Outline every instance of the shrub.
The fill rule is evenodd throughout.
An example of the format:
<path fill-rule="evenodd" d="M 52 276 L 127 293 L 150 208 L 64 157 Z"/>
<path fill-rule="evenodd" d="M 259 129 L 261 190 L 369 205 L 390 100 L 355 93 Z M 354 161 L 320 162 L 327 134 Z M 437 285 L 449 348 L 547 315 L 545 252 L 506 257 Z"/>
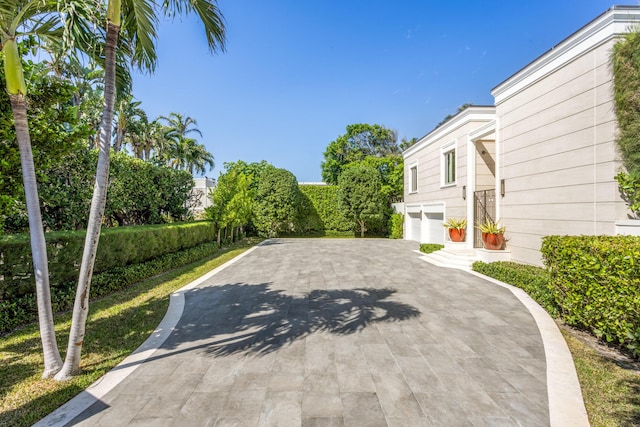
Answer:
<path fill-rule="evenodd" d="M 219 246 L 214 242 L 209 242 L 187 249 L 178 252 L 167 254 L 147 262 L 114 268 L 110 270 L 93 276 L 90 292 L 92 298 L 100 297 L 132 285 L 148 278 L 202 259 L 215 253 Z M 37 320 L 37 309 L 36 298 L 32 292 L 19 297 L 0 301 L 0 333 L 6 333 L 19 326 Z M 61 286 L 51 289 L 52 308 L 54 312 L 62 311 L 71 309 L 74 302 L 76 281 L 66 283 Z"/>
<path fill-rule="evenodd" d="M 403 235 L 404 215 L 401 213 L 395 213 L 391 215 L 388 228 L 389 228 L 389 238 L 394 239 L 402 239 Z"/>
<path fill-rule="evenodd" d="M 571 325 L 587 329 L 608 342 L 613 342 L 626 347 L 640 357 L 640 237 L 628 236 L 548 236 L 543 238 L 542 251 L 544 261 L 550 271 L 550 285 L 566 322 Z"/>
<path fill-rule="evenodd" d="M 119 227 L 102 230 L 93 274 L 133 264 L 138 264 L 167 254 L 176 252 L 215 240 L 215 226 L 210 222 L 201 222 L 148 226 Z M 29 235 L 20 235 L 0 236 L 0 301 L 18 298 L 35 291 Z M 51 289 L 65 287 L 67 282 L 73 282 L 77 279 L 84 243 L 85 231 L 46 233 Z"/>
<path fill-rule="evenodd" d="M 421 244 L 420 247 L 420 251 L 427 254 L 437 251 L 443 248 L 444 248 L 444 246 L 439 244 L 433 244 L 427 243 L 425 244 Z"/>
<path fill-rule="evenodd" d="M 328 235 L 334 232 L 352 232 L 354 228 L 354 224 L 345 217 L 343 210 L 341 210 L 338 201 L 338 189 L 337 185 L 300 185 L 300 190 L 309 200 L 313 208 L 313 216 L 309 219 L 310 225 L 310 231 L 323 231 Z"/>
<path fill-rule="evenodd" d="M 511 262 L 500 262 L 486 263 L 478 261 L 472 264 L 473 270 L 493 278 L 512 285 L 522 289 L 547 311 L 551 315 L 555 317 L 559 315 L 560 311 L 549 284 L 549 274 L 546 269 L 539 267 Z"/>

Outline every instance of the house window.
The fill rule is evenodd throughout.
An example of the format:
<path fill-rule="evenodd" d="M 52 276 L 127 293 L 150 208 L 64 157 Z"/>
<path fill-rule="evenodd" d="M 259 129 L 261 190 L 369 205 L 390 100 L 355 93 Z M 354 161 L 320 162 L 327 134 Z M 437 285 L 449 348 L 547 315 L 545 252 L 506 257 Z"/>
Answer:
<path fill-rule="evenodd" d="M 410 168 L 410 192 L 413 193 L 417 192 L 417 179 L 418 177 L 417 166 L 414 166 Z"/>
<path fill-rule="evenodd" d="M 443 153 L 443 181 L 444 185 L 448 185 L 455 184 L 456 178 L 456 152 L 455 147 L 454 149 L 447 151 Z"/>

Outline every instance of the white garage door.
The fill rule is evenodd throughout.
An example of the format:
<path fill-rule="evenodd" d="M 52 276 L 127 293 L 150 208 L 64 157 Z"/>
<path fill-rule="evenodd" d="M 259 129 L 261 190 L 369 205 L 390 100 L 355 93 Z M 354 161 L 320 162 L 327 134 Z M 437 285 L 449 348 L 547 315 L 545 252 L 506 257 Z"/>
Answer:
<path fill-rule="evenodd" d="M 426 237 L 426 242 L 440 244 L 444 245 L 445 241 L 444 229 L 443 225 L 444 221 L 444 217 L 443 213 L 425 213 L 426 219 L 426 229 L 425 231 L 429 234 Z"/>
<path fill-rule="evenodd" d="M 408 239 L 410 240 L 421 241 L 421 217 L 420 213 L 409 213 L 408 216 L 409 223 L 407 229 L 409 233 Z"/>

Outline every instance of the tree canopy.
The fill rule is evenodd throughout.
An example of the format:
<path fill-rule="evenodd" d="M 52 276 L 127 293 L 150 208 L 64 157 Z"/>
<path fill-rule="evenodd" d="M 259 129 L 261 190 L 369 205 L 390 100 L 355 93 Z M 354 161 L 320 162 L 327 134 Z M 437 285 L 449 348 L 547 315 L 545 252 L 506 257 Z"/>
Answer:
<path fill-rule="evenodd" d="M 395 131 L 376 124 L 372 125 L 368 124 L 355 124 L 346 126 L 346 133 L 330 143 L 323 155 L 324 159 L 321 166 L 322 170 L 322 177 L 324 181 L 330 184 L 337 184 L 338 178 L 347 164 L 360 161 L 370 156 L 377 157 L 383 157 L 391 155 L 397 155 L 401 152 L 397 142 L 397 135 Z"/>
<path fill-rule="evenodd" d="M 361 236 L 362 238 L 367 230 L 367 224 L 373 221 L 380 221 L 384 219 L 385 214 L 388 209 L 386 205 L 387 201 L 382 191 L 382 182 L 379 172 L 372 166 L 362 164 L 358 164 L 347 168 L 339 177 L 338 190 L 339 202 L 347 217 L 354 221 L 359 225 Z"/>

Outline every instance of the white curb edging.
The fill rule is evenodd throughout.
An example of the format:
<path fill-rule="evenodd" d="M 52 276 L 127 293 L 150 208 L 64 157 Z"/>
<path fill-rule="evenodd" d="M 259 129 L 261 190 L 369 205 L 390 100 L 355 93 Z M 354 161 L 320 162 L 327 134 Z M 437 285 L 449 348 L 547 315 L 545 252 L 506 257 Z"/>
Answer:
<path fill-rule="evenodd" d="M 528 309 L 537 325 L 541 335 L 546 359 L 546 370 L 550 423 L 550 427 L 575 427 L 590 426 L 582 395 L 581 388 L 570 351 L 556 323 L 544 309 L 523 290 L 514 286 L 497 280 L 471 270 L 471 274 L 508 289 Z"/>
<path fill-rule="evenodd" d="M 175 328 L 183 313 L 185 302 L 185 293 L 204 282 L 250 253 L 265 242 L 262 242 L 207 273 L 171 294 L 169 306 L 167 312 L 159 325 L 144 343 L 112 369 L 82 392 L 48 415 L 33 425 L 33 427 L 62 427 L 66 425 L 85 410 L 98 401 L 142 364 L 146 360 L 163 344 Z"/>

